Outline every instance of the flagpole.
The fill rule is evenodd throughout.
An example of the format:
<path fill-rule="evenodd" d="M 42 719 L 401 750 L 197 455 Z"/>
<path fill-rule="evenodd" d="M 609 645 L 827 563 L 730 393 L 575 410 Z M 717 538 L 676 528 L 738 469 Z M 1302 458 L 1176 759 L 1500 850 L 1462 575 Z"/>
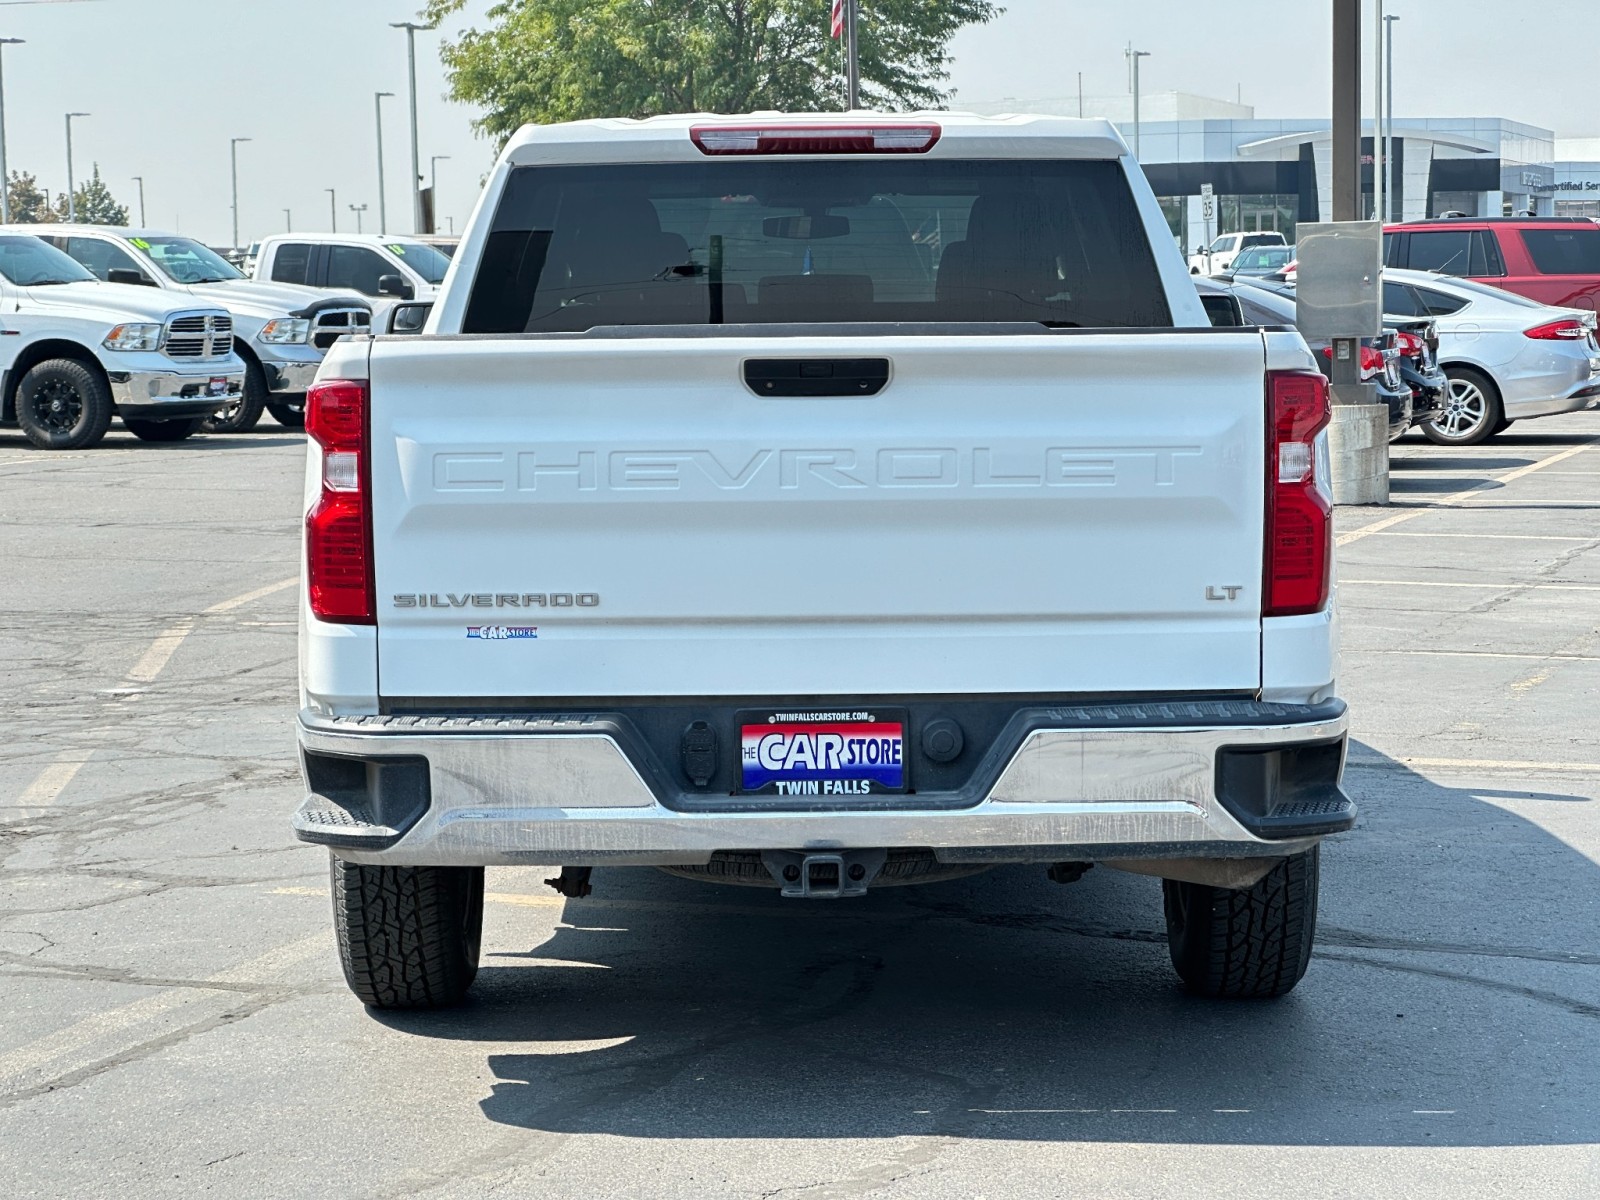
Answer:
<path fill-rule="evenodd" d="M 859 86 L 857 0 L 844 0 L 846 51 L 846 77 L 847 109 L 854 110 L 860 107 Z"/>

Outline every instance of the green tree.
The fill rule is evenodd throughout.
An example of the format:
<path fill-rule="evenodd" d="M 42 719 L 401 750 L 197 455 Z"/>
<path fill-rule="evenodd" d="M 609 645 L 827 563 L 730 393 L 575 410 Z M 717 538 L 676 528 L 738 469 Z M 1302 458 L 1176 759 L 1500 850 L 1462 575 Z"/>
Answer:
<path fill-rule="evenodd" d="M 129 220 L 129 207 L 117 203 L 101 177 L 97 162 L 93 167 L 92 177 L 78 186 L 74 195 L 77 219 L 79 223 L 126 226 Z M 64 194 L 57 202 L 58 220 L 67 220 L 68 208 Z"/>
<path fill-rule="evenodd" d="M 18 171 L 11 171 L 8 183 L 8 202 L 12 223 L 43 223 L 56 220 L 56 213 L 47 192 L 39 188 L 35 176 Z"/>
<path fill-rule="evenodd" d="M 472 28 L 441 48 L 453 98 L 482 107 L 477 129 L 500 143 L 521 125 L 608 116 L 639 117 L 676 112 L 823 111 L 843 108 L 842 43 L 829 36 L 829 0 L 501 0 L 489 10 L 487 28 Z M 987 22 L 1003 10 L 989 0 L 861 0 L 859 66 L 862 106 L 890 111 L 940 107 L 949 100 L 947 43 L 962 26 Z M 434 23 L 463 7 L 467 0 L 427 0 L 424 17 Z"/>

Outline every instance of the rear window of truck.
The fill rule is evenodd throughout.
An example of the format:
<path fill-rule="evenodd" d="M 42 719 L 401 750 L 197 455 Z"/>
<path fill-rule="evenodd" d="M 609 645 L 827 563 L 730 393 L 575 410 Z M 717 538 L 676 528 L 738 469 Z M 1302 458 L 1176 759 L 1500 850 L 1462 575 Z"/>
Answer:
<path fill-rule="evenodd" d="M 1048 327 L 1171 327 L 1171 315 L 1140 214 L 1120 164 L 1108 161 L 843 159 L 518 167 L 501 198 L 468 301 L 463 333 L 579 332 L 600 326 L 860 322 L 1036 322 Z"/>

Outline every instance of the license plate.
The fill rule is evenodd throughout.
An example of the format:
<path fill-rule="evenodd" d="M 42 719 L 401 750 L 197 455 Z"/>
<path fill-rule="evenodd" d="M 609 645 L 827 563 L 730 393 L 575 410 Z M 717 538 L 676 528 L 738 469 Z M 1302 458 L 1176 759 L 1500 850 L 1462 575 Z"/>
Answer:
<path fill-rule="evenodd" d="M 898 711 L 767 711 L 740 714 L 741 790 L 746 793 L 786 796 L 844 797 L 904 792 L 908 786 L 904 751 L 904 714 Z"/>
<path fill-rule="evenodd" d="M 221 397 L 229 394 L 229 380 L 225 377 L 214 377 L 209 380 L 207 395 L 213 397 Z"/>

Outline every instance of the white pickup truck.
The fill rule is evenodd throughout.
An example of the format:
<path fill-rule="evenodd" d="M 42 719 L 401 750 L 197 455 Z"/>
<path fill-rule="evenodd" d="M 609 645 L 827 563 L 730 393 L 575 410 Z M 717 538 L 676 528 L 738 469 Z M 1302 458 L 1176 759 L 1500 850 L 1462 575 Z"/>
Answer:
<path fill-rule="evenodd" d="M 232 316 L 218 306 L 187 297 L 183 301 L 128 284 L 101 282 L 77 262 L 43 240 L 30 235 L 0 232 L 0 425 L 17 424 L 32 446 L 52 450 L 77 450 L 101 442 L 115 415 L 139 440 L 177 442 L 197 433 L 208 414 L 242 397 L 246 364 L 235 354 Z"/>
<path fill-rule="evenodd" d="M 1108 123 L 1054 118 L 855 114 L 606 120 L 524 129 L 506 147 L 421 335 L 346 339 L 332 349 L 309 396 L 299 739 L 308 796 L 293 819 L 299 838 L 331 847 L 336 932 L 349 985 L 375 1008 L 438 1006 L 459 1001 L 476 973 L 485 866 L 559 863 L 562 894 L 586 895 L 593 866 L 653 866 L 694 878 L 830 899 L 1012 863 L 1039 863 L 1065 883 L 1096 863 L 1163 878 L 1171 960 L 1190 989 L 1211 996 L 1280 996 L 1303 976 L 1315 931 L 1319 840 L 1355 821 L 1341 784 L 1347 715 L 1337 693 L 1324 377 L 1291 329 L 1212 328 L 1146 179 Z"/>

